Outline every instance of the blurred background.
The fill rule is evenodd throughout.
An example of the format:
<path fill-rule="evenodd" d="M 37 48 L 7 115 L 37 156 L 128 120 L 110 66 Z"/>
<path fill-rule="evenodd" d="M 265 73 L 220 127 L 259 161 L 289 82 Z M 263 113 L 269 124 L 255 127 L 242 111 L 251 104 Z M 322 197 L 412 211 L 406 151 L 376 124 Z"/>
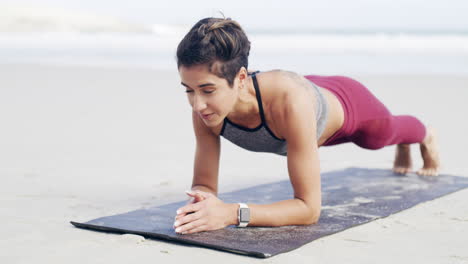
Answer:
<path fill-rule="evenodd" d="M 140 0 L 135 1 L 49 0 L 18 0 L 12 1 L 0 0 L 0 63 L 27 63 L 61 65 L 81 65 L 162 69 L 175 69 L 174 55 L 177 44 L 193 24 L 202 18 L 210 16 L 221 17 L 221 13 L 238 21 L 246 31 L 252 43 L 250 62 L 251 68 L 264 70 L 275 68 L 287 69 L 312 74 L 403 73 L 407 74 L 418 73 L 468 74 L 468 2 L 463 0 L 357 0 L 353 1 L 339 0 L 322 1 L 314 0 L 293 0 L 287 1 L 269 0 L 247 1 L 241 0 L 229 2 L 208 0 L 192 1 L 162 1 Z"/>

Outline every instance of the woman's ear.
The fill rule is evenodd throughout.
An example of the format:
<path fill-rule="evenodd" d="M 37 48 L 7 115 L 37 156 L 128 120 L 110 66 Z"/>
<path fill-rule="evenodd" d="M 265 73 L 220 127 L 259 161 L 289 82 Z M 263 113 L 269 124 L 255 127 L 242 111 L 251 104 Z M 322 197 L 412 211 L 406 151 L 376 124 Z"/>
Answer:
<path fill-rule="evenodd" d="M 248 78 L 248 73 L 245 67 L 242 66 L 239 71 L 238 74 L 239 82 L 240 87 L 244 88 L 246 87 L 246 83 Z"/>

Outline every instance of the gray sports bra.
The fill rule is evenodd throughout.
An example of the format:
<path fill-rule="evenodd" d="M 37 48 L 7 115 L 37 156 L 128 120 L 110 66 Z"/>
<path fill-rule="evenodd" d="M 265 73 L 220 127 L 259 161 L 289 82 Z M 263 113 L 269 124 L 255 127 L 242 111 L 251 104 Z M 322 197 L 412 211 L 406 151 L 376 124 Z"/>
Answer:
<path fill-rule="evenodd" d="M 249 128 L 241 126 L 232 122 L 226 117 L 224 120 L 223 126 L 220 133 L 221 136 L 242 148 L 256 152 L 267 152 L 285 156 L 287 155 L 287 141 L 279 138 L 275 136 L 268 126 L 265 119 L 261 97 L 256 75 L 259 71 L 253 73 L 249 73 L 252 77 L 261 118 L 261 124 L 255 128 Z M 324 96 L 313 82 L 311 82 L 315 92 L 317 100 L 316 109 L 317 131 L 317 140 L 319 139 L 325 127 L 328 114 L 328 106 Z"/>

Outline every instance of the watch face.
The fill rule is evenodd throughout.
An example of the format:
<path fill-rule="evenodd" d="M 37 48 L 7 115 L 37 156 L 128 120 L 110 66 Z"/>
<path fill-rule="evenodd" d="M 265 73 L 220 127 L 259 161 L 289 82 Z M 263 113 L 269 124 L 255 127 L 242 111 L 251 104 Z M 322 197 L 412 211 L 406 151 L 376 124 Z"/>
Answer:
<path fill-rule="evenodd" d="M 246 222 L 250 221 L 250 209 L 248 208 L 241 208 L 240 211 L 240 221 L 242 222 Z"/>

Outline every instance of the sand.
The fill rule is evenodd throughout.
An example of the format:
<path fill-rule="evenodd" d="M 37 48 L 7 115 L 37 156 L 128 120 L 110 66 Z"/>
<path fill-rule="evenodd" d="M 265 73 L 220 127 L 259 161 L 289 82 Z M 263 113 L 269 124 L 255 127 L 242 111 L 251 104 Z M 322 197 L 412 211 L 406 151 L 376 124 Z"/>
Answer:
<path fill-rule="evenodd" d="M 176 71 L 156 71 L 137 69 L 113 69 L 27 65 L 0 65 L 0 178 L 0 216 L 2 223 L 0 234 L 0 263 L 120 263 L 139 262 L 176 263 L 190 262 L 217 263 L 279 263 L 290 262 L 307 263 L 464 263 L 468 263 L 467 239 L 468 235 L 468 190 L 463 190 L 417 206 L 408 210 L 317 240 L 291 252 L 263 260 L 197 247 L 192 247 L 130 235 L 109 234 L 78 229 L 69 224 L 69 220 L 86 221 L 97 217 L 119 213 L 170 201 L 185 199 L 184 191 L 190 188 L 192 174 L 194 143 L 189 104 Z M 364 83 L 395 114 L 412 114 L 438 129 L 441 147 L 442 173 L 468 176 L 465 156 L 468 106 L 468 76 L 375 75 L 371 76 L 350 76 Z M 247 152 L 223 140 L 220 173 L 220 191 L 224 192 L 263 183 L 287 179 L 286 158 L 272 154 Z M 321 170 L 325 172 L 350 167 L 390 168 L 393 160 L 394 146 L 375 151 L 365 150 L 351 144 L 320 148 Z M 412 149 L 415 169 L 422 165 L 416 144 Z"/>

